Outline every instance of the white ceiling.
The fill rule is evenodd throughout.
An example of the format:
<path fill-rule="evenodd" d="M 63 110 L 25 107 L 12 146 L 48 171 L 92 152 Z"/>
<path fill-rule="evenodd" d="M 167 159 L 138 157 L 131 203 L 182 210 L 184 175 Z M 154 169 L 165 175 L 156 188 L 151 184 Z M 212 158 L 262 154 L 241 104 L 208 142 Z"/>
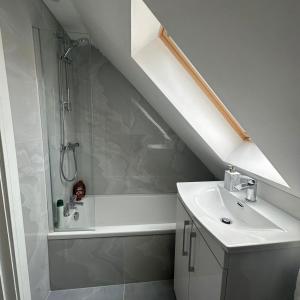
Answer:
<path fill-rule="evenodd" d="M 234 0 L 229 2 L 220 0 L 145 0 L 145 2 L 168 31 L 176 42 L 236 117 L 292 188 L 291 192 L 300 196 L 300 141 L 299 137 L 300 121 L 299 79 L 300 61 L 299 56 L 300 50 L 297 28 L 300 28 L 299 19 L 293 6 L 297 1 L 268 0 L 263 2 L 259 0 L 247 1 Z M 43 0 L 67 31 L 87 31 L 94 43 L 103 53 L 124 75 L 162 116 L 174 130 L 217 177 L 223 177 L 223 163 L 210 149 L 204 141 L 139 67 L 131 57 L 131 0 Z"/>
<path fill-rule="evenodd" d="M 73 1 L 57 0 L 43 0 L 44 2 L 55 17 L 65 30 L 69 33 L 70 37 L 74 39 L 78 38 L 78 33 L 87 33 L 87 30 L 84 25 L 81 19 L 79 14 L 75 8 L 72 2 Z"/>

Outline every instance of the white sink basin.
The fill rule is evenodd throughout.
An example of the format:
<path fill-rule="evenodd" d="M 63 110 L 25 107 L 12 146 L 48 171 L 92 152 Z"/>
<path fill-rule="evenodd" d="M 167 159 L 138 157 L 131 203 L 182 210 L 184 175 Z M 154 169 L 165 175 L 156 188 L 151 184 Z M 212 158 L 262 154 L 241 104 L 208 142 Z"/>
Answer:
<path fill-rule="evenodd" d="M 233 193 L 229 192 L 223 188 L 223 182 L 201 182 L 177 183 L 178 193 L 181 200 L 192 216 L 200 228 L 204 228 L 209 232 L 229 250 L 231 250 L 250 246 L 275 245 L 282 243 L 300 243 L 300 221 L 262 199 L 258 198 L 256 202 L 251 203 L 244 200 L 245 196 L 244 192 Z M 230 224 L 226 224 L 221 221 L 222 217 L 230 220 Z"/>
<path fill-rule="evenodd" d="M 200 195 L 195 195 L 193 201 L 193 202 L 197 209 L 201 209 L 209 217 L 221 224 L 224 228 L 229 227 L 244 230 L 281 230 L 281 228 L 259 213 L 249 206 L 246 202 L 242 201 L 220 186 L 216 186 L 214 187 L 208 188 L 202 191 Z M 224 218 L 230 222 L 230 224 L 223 223 L 222 220 Z"/>

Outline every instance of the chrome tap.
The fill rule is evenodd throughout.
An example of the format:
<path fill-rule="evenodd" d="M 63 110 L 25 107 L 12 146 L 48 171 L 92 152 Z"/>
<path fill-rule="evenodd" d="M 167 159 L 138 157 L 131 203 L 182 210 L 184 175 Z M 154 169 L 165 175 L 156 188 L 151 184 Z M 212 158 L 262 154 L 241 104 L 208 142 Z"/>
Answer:
<path fill-rule="evenodd" d="M 66 216 L 70 216 L 70 210 L 73 209 L 75 210 L 77 207 L 78 206 L 83 206 L 84 204 L 83 202 L 77 201 L 77 199 L 76 195 L 73 195 L 71 196 L 69 201 L 65 207 L 64 214 L 65 218 Z"/>
<path fill-rule="evenodd" d="M 71 208 L 77 208 L 75 207 L 79 205 L 82 206 L 85 204 L 83 202 L 77 201 L 77 199 L 76 195 L 72 195 L 70 198 L 69 205 L 70 203 Z"/>
<path fill-rule="evenodd" d="M 236 191 L 246 190 L 246 195 L 245 200 L 251 202 L 256 202 L 257 187 L 257 183 L 256 180 L 250 177 L 242 175 L 240 178 L 241 180 L 246 182 L 242 182 L 234 187 Z"/>

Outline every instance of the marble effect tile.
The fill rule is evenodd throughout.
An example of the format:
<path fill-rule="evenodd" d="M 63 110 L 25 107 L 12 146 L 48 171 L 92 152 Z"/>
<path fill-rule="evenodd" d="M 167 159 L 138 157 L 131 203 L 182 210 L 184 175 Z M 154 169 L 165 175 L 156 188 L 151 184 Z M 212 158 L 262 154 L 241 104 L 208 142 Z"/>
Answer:
<path fill-rule="evenodd" d="M 5 55 L 9 89 L 16 146 L 22 205 L 25 236 L 29 269 L 29 276 L 32 300 L 44 300 L 47 296 L 49 289 L 48 257 L 47 234 L 49 230 L 48 223 L 47 199 L 45 186 L 46 182 L 46 172 L 48 165 L 45 160 L 44 141 L 42 127 L 40 97 L 37 87 L 38 77 L 36 66 L 35 48 L 33 42 L 32 26 L 43 26 L 53 33 L 60 27 L 41 0 L 3 0 L 0 4 L 0 24 Z"/>
<path fill-rule="evenodd" d="M 100 134 L 102 143 L 99 147 L 97 142 L 93 144 L 93 172 L 94 190 L 95 194 L 146 193 L 159 193 L 164 192 L 169 193 L 176 192 L 176 181 L 210 180 L 214 178 L 202 163 L 186 146 L 130 83 L 108 61 L 103 61 L 101 53 L 93 48 L 92 53 L 93 72 L 91 74 L 92 89 L 93 115 L 93 120 L 102 120 L 93 124 L 93 142 Z M 100 181 L 104 177 L 107 183 L 104 187 Z M 98 181 L 96 175 L 102 174 Z M 97 71 L 98 61 L 99 66 Z"/>
<path fill-rule="evenodd" d="M 123 283 L 123 238 L 105 238 L 95 239 L 91 239 L 57 240 L 53 241 L 49 241 L 50 275 L 51 289 L 68 289 L 104 285 L 120 284 Z"/>
<path fill-rule="evenodd" d="M 122 237 L 92 238 L 88 239 L 54 240 L 48 241 L 49 245 L 50 276 L 51 286 L 51 290 L 64 289 L 70 289 L 135 282 L 166 280 L 173 279 L 174 251 L 175 238 L 174 234 L 163 234 L 161 235 L 132 236 Z"/>
<path fill-rule="evenodd" d="M 75 121 L 67 126 L 67 130 L 74 131 L 76 141 L 80 143 L 80 148 L 78 152 L 79 178 L 83 179 L 89 187 L 88 192 L 92 194 L 165 193 L 171 193 L 176 192 L 176 181 L 212 180 L 213 176 L 199 159 L 194 155 L 143 97 L 129 82 L 97 49 L 88 46 L 72 50 L 73 63 L 73 109 L 71 113 Z M 52 168 L 56 168 L 54 158 Z M 52 132 L 59 129 L 52 128 Z M 56 193 L 54 199 L 59 198 Z M 50 107 L 49 111 L 55 109 Z M 60 125 L 56 123 L 54 127 Z"/>
<path fill-rule="evenodd" d="M 136 282 L 142 282 L 160 280 L 165 280 L 173 278 L 174 254 L 174 236 L 169 234 L 164 235 L 155 235 L 131 237 L 127 237 L 124 240 L 124 279 L 125 283 Z"/>
<path fill-rule="evenodd" d="M 61 44 L 56 37 L 56 31 L 47 29 L 42 26 L 39 30 L 40 62 L 41 66 L 42 86 L 44 94 L 44 98 L 41 107 L 45 109 L 45 113 L 40 114 L 44 119 L 42 125 L 47 127 L 43 128 L 44 136 L 43 136 L 45 147 L 48 147 L 49 155 L 50 170 L 48 170 L 48 175 L 50 178 L 50 186 L 46 187 L 52 192 L 49 200 L 49 207 L 52 207 L 53 215 L 51 227 L 53 227 L 56 221 L 56 202 L 59 198 L 65 200 L 69 199 L 72 183 L 62 182 L 61 180 L 59 171 L 60 165 L 60 111 L 59 96 L 58 73 L 58 53 L 60 52 Z M 66 139 L 73 142 L 75 139 L 74 118 L 71 114 L 66 116 Z M 67 155 L 64 165 L 66 170 L 67 170 L 73 167 L 73 158 Z M 58 27 L 57 31 L 61 31 L 60 27 Z"/>
<path fill-rule="evenodd" d="M 175 295 L 173 289 L 173 281 L 157 281 L 153 282 L 145 282 L 121 285 L 117 285 L 100 287 L 96 287 L 77 289 L 54 291 L 51 292 L 47 300 L 176 300 Z"/>
<path fill-rule="evenodd" d="M 113 286 L 93 287 L 89 288 L 75 289 L 56 291 L 52 291 L 49 296 L 47 300 L 123 300 L 124 286 L 122 285 L 115 285 Z"/>

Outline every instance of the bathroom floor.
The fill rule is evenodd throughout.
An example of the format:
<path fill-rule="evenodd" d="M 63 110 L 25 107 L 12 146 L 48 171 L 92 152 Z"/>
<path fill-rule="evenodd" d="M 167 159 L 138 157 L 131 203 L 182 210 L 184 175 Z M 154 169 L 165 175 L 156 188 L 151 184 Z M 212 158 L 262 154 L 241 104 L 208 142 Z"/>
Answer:
<path fill-rule="evenodd" d="M 117 285 L 96 287 L 85 288 L 65 290 L 53 291 L 49 294 L 48 300 L 176 300 L 173 290 L 173 281 L 155 281 L 153 282 L 149 282 L 133 283 L 121 285 Z"/>

